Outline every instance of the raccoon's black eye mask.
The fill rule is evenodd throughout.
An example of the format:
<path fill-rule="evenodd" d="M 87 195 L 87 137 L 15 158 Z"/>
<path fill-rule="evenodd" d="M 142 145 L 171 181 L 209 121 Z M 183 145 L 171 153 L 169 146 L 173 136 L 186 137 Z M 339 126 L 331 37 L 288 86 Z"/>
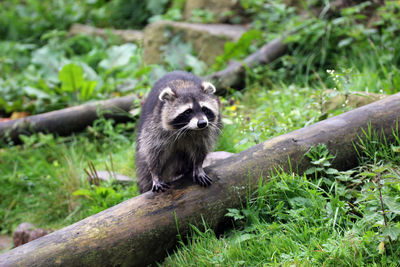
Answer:
<path fill-rule="evenodd" d="M 182 113 L 186 114 L 184 115 L 189 115 L 193 113 L 193 110 L 192 109 L 188 109 Z"/>
<path fill-rule="evenodd" d="M 202 110 L 206 116 L 209 122 L 210 120 L 210 122 L 213 121 L 215 119 L 215 115 L 214 114 L 210 109 L 206 107 L 202 107 Z"/>
<path fill-rule="evenodd" d="M 192 117 L 193 111 L 192 109 L 187 109 L 183 113 L 179 114 L 176 118 L 175 117 L 171 123 L 172 126 L 176 129 L 177 129 L 181 128 L 189 123 Z"/>
<path fill-rule="evenodd" d="M 174 118 L 170 124 L 176 129 L 179 129 L 183 127 L 188 124 L 193 117 L 193 116 L 195 112 L 192 108 L 188 108 L 180 114 L 175 118 Z M 208 108 L 204 106 L 202 108 L 201 106 L 201 110 L 210 122 L 214 121 L 215 117 L 215 114 Z M 199 108 L 200 109 L 200 106 L 198 106 Z"/>

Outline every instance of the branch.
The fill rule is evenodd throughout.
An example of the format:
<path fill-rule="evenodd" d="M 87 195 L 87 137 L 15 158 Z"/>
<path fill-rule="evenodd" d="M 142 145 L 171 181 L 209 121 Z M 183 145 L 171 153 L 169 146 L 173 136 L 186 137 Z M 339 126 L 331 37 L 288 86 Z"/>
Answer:
<path fill-rule="evenodd" d="M 263 65 L 268 64 L 286 53 L 287 49 L 287 45 L 283 43 L 284 37 L 279 37 L 264 45 L 255 52 L 247 57 L 241 62 L 235 61 L 229 64 L 228 67 L 223 70 L 214 73 L 206 77 L 206 79 L 210 80 L 215 84 L 218 89 L 218 93 L 229 88 L 234 87 L 239 87 L 243 84 L 245 72 L 245 66 L 251 68 L 257 65 Z"/>
<path fill-rule="evenodd" d="M 19 142 L 19 135 L 24 134 L 29 134 L 35 132 L 57 133 L 61 135 L 67 135 L 82 130 L 88 125 L 92 124 L 99 116 L 98 112 L 103 113 L 105 118 L 112 118 L 117 121 L 125 121 L 129 119 L 127 112 L 133 108 L 133 102 L 137 97 L 131 95 L 129 96 L 121 97 L 108 100 L 89 103 L 60 110 L 45 113 L 14 120 L 4 122 L 0 122 L 0 139 L 7 139 L 17 143 Z"/>

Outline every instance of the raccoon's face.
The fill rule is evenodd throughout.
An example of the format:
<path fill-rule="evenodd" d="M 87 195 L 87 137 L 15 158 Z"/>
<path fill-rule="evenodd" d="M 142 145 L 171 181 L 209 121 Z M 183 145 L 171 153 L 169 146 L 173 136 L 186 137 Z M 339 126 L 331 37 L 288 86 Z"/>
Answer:
<path fill-rule="evenodd" d="M 206 129 L 210 126 L 215 126 L 218 120 L 219 112 L 219 106 L 218 102 L 213 95 L 215 91 L 215 87 L 209 82 L 202 82 L 200 91 L 198 88 L 186 88 L 182 90 L 175 89 L 175 92 L 169 87 L 164 88 L 159 95 L 159 99 L 164 102 L 161 115 L 162 125 L 165 130 L 173 131 L 182 130 L 201 130 Z"/>

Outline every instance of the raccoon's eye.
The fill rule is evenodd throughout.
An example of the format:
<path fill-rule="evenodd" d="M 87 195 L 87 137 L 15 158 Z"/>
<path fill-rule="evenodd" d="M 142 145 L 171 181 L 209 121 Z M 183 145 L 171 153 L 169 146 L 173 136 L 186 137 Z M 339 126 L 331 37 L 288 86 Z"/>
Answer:
<path fill-rule="evenodd" d="M 188 109 L 185 111 L 184 112 L 185 115 L 188 115 L 192 114 L 193 110 L 192 109 Z"/>
<path fill-rule="evenodd" d="M 207 118 L 211 123 L 212 120 L 213 122 L 215 118 L 215 114 L 210 109 L 206 107 L 202 107 L 202 111 L 203 111 Z"/>
<path fill-rule="evenodd" d="M 203 112 L 204 112 L 206 116 L 208 115 L 212 115 L 213 114 L 211 110 L 206 107 L 203 107 L 201 108 Z"/>

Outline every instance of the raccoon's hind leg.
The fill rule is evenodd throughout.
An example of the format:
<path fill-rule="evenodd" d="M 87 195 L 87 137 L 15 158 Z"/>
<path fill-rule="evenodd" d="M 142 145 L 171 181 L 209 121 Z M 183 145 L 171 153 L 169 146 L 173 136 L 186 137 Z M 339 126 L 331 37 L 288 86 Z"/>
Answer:
<path fill-rule="evenodd" d="M 152 191 L 155 192 L 163 192 L 167 189 L 169 188 L 169 183 L 163 181 L 162 176 L 162 170 L 165 163 L 162 159 L 164 157 L 157 152 L 159 151 L 163 151 L 164 149 L 163 147 L 156 143 L 155 145 L 154 143 L 152 148 L 147 150 L 144 154 L 145 154 L 144 160 L 146 163 L 149 179 L 150 186 Z"/>
<path fill-rule="evenodd" d="M 158 171 L 154 171 L 159 169 L 159 164 L 153 163 L 152 165 L 148 163 L 149 161 L 143 155 L 143 153 L 137 152 L 137 162 L 136 164 L 138 177 L 138 181 L 137 181 L 140 193 L 148 192 L 147 191 L 151 190 L 154 192 L 164 191 L 169 188 L 169 184 L 164 182 L 160 179 L 160 175 L 157 175 Z M 149 167 L 153 165 L 153 170 Z"/>

